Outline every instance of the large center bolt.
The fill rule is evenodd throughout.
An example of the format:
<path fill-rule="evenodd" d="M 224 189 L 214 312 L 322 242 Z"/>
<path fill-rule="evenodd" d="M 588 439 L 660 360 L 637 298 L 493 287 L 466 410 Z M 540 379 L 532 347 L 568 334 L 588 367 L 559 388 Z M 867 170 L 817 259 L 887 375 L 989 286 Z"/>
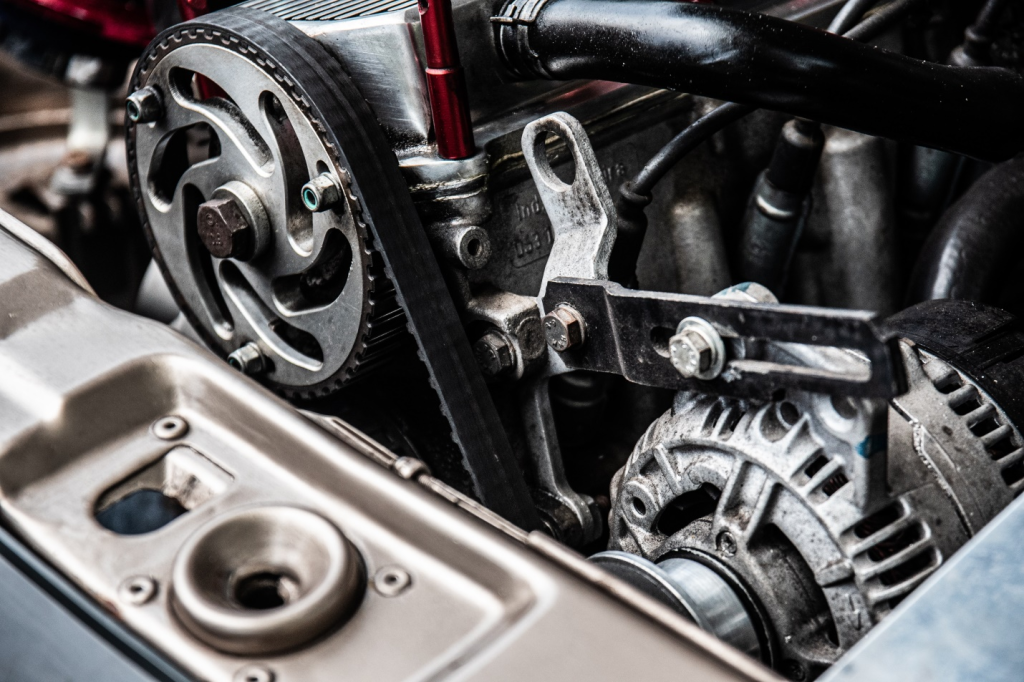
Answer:
<path fill-rule="evenodd" d="M 234 258 L 240 260 L 246 260 L 251 257 L 254 245 L 253 230 L 233 198 L 221 198 L 205 202 L 198 208 L 198 231 L 201 242 L 215 258 Z"/>
<path fill-rule="evenodd" d="M 269 219 L 258 197 L 250 187 L 238 181 L 232 181 L 218 188 L 211 199 L 198 206 L 197 229 L 200 240 L 212 256 L 222 259 L 231 258 L 241 261 L 250 260 L 263 250 L 269 240 Z"/>

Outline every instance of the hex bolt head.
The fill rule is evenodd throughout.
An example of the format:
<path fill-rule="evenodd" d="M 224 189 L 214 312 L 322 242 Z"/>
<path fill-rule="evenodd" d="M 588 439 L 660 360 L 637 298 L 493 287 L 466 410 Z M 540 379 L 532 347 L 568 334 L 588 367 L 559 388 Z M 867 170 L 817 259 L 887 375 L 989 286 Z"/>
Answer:
<path fill-rule="evenodd" d="M 694 330 L 688 330 L 673 337 L 670 341 L 670 356 L 673 364 L 683 377 L 695 377 L 707 371 L 711 366 L 713 350 L 711 346 L 705 338 Z"/>
<path fill-rule="evenodd" d="M 720 374 L 724 365 L 725 355 L 724 343 L 716 330 L 704 320 L 699 318 L 688 318 L 680 324 L 676 334 L 669 341 L 669 358 L 680 375 L 686 378 L 713 379 Z"/>
<path fill-rule="evenodd" d="M 252 376 L 258 375 L 262 373 L 266 370 L 266 362 L 263 354 L 258 345 L 254 342 L 248 342 L 227 356 L 227 361 L 229 365 L 247 375 Z"/>
<path fill-rule="evenodd" d="M 245 261 L 253 255 L 255 244 L 254 228 L 249 224 L 243 212 L 233 198 L 217 198 L 199 205 L 197 220 L 199 238 L 211 255 L 217 258 L 232 258 Z"/>
<path fill-rule="evenodd" d="M 486 378 L 494 378 L 499 376 L 510 369 L 515 365 L 514 346 L 500 331 L 492 330 L 484 334 L 473 346 L 473 351 L 482 372 Z"/>
<path fill-rule="evenodd" d="M 147 86 L 129 95 L 126 100 L 126 117 L 134 123 L 151 123 L 162 119 L 164 115 L 164 108 L 162 98 L 158 90 L 152 87 Z"/>
<path fill-rule="evenodd" d="M 342 191 L 339 183 L 334 174 L 329 172 L 324 172 L 305 184 L 301 189 L 302 202 L 310 212 L 320 212 L 325 211 L 340 203 L 342 198 Z"/>
<path fill-rule="evenodd" d="M 582 344 L 585 339 L 585 323 L 581 314 L 569 305 L 561 304 L 544 316 L 543 323 L 546 341 L 551 348 L 560 353 Z"/>

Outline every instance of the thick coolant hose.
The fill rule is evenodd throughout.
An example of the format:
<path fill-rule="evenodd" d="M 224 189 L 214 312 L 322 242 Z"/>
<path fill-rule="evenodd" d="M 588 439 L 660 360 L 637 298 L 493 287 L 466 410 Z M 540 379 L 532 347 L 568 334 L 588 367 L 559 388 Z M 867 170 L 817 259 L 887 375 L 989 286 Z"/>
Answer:
<path fill-rule="evenodd" d="M 911 303 L 936 299 L 956 299 L 995 303 L 1008 276 L 1016 276 L 1011 267 L 1019 260 L 1024 242 L 1024 154 L 993 168 L 980 178 L 943 216 L 929 237 L 919 257 L 909 293 Z"/>
<path fill-rule="evenodd" d="M 662 87 L 774 110 L 865 133 L 993 161 L 1006 160 L 1024 149 L 1024 78 L 1007 69 L 946 66 L 913 59 L 800 24 L 760 14 L 668 0 L 510 0 L 495 21 L 505 63 L 520 77 L 562 80 L 597 79 Z"/>

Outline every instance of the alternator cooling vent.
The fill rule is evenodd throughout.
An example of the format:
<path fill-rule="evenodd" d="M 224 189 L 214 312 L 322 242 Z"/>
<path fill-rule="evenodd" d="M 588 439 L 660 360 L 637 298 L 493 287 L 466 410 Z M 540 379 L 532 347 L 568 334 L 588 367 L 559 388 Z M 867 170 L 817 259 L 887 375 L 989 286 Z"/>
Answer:
<path fill-rule="evenodd" d="M 953 412 L 963 420 L 972 434 L 978 438 L 986 451 L 999 466 L 1003 479 L 1016 497 L 1024 490 L 1024 450 L 1022 438 L 1005 413 L 986 393 L 960 371 L 929 353 L 922 352 L 923 367 L 934 385 L 942 393 L 948 396 L 948 403 Z"/>

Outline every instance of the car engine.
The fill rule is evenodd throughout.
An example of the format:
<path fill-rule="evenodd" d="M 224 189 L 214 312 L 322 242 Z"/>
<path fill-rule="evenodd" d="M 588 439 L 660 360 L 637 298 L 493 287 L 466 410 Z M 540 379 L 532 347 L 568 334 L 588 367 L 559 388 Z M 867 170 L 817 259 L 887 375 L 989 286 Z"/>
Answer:
<path fill-rule="evenodd" d="M 0 586 L 27 579 L 63 618 L 103 642 L 56 665 L 62 679 L 288 681 L 324 679 L 524 679 L 907 680 L 1020 679 L 1024 511 L 1015 500 L 1024 488 L 1024 258 L 1024 9 L 1007 0 L 212 0 L 5 1 L 0 4 L 0 87 L 10 94 L 0 116 L 0 358 Z M 33 637 L 0 636 L 0 650 L 29 662 L 70 638 L 42 614 L 13 621 Z"/>

